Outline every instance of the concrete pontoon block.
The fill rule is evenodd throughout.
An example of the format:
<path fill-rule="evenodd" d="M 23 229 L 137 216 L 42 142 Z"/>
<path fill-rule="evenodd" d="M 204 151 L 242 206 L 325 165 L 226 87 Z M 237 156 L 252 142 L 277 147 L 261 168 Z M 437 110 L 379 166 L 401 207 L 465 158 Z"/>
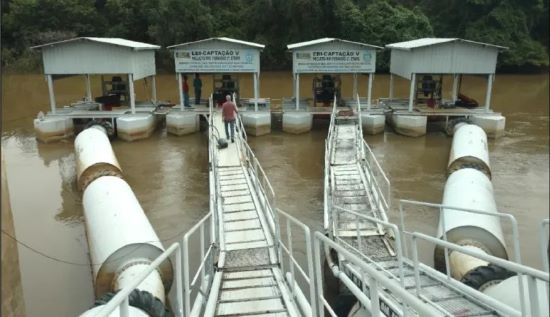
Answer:
<path fill-rule="evenodd" d="M 241 116 L 244 127 L 248 135 L 259 136 L 271 133 L 271 112 L 241 112 L 240 116 Z"/>
<path fill-rule="evenodd" d="M 196 113 L 192 112 L 172 111 L 166 115 L 166 120 L 167 132 L 174 135 L 180 136 L 193 133 L 199 131 L 199 117 Z"/>
<path fill-rule="evenodd" d="M 288 133 L 299 134 L 307 132 L 311 130 L 312 126 L 313 118 L 313 114 L 306 112 L 284 112 L 283 115 L 283 131 Z"/>
<path fill-rule="evenodd" d="M 43 117 L 34 119 L 34 127 L 37 139 L 42 142 L 47 143 L 56 141 L 68 138 L 74 136 L 74 127 L 72 118 L 62 117 Z"/>
<path fill-rule="evenodd" d="M 426 134 L 427 120 L 427 116 L 413 115 L 401 115 L 391 114 L 391 122 L 394 129 L 396 133 L 407 136 L 416 137 L 422 136 Z"/>
<path fill-rule="evenodd" d="M 506 120 L 504 116 L 500 115 L 476 115 L 471 117 L 471 122 L 476 125 L 477 125 L 483 129 L 489 138 L 496 139 L 504 135 L 505 123 Z"/>
<path fill-rule="evenodd" d="M 385 115 L 381 114 L 361 114 L 361 117 L 363 132 L 370 135 L 374 135 L 383 132 L 385 128 Z"/>
<path fill-rule="evenodd" d="M 146 138 L 150 136 L 156 127 L 156 121 L 154 115 L 150 113 L 138 113 L 134 114 L 130 114 L 124 115 L 116 119 L 117 125 L 117 136 L 126 141 L 132 141 Z"/>

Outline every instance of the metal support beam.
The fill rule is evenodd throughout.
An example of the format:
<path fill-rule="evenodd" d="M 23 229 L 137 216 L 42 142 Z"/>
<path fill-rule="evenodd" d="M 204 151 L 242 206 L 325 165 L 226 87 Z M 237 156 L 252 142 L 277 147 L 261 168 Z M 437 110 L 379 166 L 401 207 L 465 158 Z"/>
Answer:
<path fill-rule="evenodd" d="M 373 74 L 375 73 L 369 73 L 368 76 L 368 85 L 367 104 L 367 110 L 370 111 L 371 109 L 372 91 L 373 80 L 375 75 Z"/>
<path fill-rule="evenodd" d="M 153 75 L 151 77 L 151 85 L 152 101 L 156 103 L 157 99 L 156 81 L 156 77 L 157 76 Z"/>
<path fill-rule="evenodd" d="M 358 92 L 358 88 L 357 73 L 353 73 L 353 95 L 352 99 L 356 98 Z"/>
<path fill-rule="evenodd" d="M 92 93 L 91 86 L 90 75 L 88 74 L 85 75 L 86 85 L 86 100 L 88 101 L 92 101 Z"/>
<path fill-rule="evenodd" d="M 47 77 L 47 80 L 49 95 L 50 104 L 51 108 L 51 113 L 54 114 L 56 113 L 56 106 L 54 90 L 53 83 L 52 75 L 50 74 L 49 74 L 45 77 Z"/>
<path fill-rule="evenodd" d="M 296 110 L 299 110 L 299 106 L 300 90 L 300 78 L 299 73 L 296 73 L 296 86 L 295 90 L 296 90 L 295 96 L 295 100 Z"/>
<path fill-rule="evenodd" d="M 254 82 L 254 99 L 255 99 L 254 103 L 254 107 L 256 112 L 258 111 L 258 97 L 259 99 L 258 92 L 258 83 L 259 77 L 257 72 L 255 72 L 254 74 L 253 72 Z"/>
<path fill-rule="evenodd" d="M 409 100 L 408 111 L 411 112 L 413 111 L 414 98 L 415 94 L 416 80 L 416 73 L 412 73 L 410 85 L 410 89 Z"/>
<path fill-rule="evenodd" d="M 182 111 L 184 110 L 184 102 L 182 86 L 182 75 L 181 73 L 177 73 L 178 85 L 179 96 L 181 112 Z"/>
<path fill-rule="evenodd" d="M 458 83 L 459 85 L 459 74 L 455 74 L 454 73 L 453 78 L 452 95 L 451 100 L 452 98 L 452 102 L 454 102 L 457 100 L 457 96 L 459 92 Z"/>
<path fill-rule="evenodd" d="M 394 98 L 394 77 L 392 73 L 390 73 L 389 90 L 389 98 L 392 99 Z"/>
<path fill-rule="evenodd" d="M 130 99 L 131 113 L 134 114 L 136 113 L 135 106 L 135 98 L 134 83 L 133 74 L 128 74 L 129 90 Z"/>
<path fill-rule="evenodd" d="M 490 107 L 491 99 L 492 89 L 494 78 L 494 74 L 489 74 L 488 77 L 487 88 L 485 102 L 485 111 L 488 112 L 490 111 Z"/>

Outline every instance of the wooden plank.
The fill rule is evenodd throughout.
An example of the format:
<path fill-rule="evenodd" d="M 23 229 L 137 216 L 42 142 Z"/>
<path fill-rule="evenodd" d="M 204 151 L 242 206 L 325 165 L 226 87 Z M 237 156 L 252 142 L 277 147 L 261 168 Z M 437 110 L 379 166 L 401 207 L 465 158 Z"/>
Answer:
<path fill-rule="evenodd" d="M 256 230 L 248 230 L 240 231 L 226 232 L 224 235 L 226 244 L 227 243 L 243 242 L 250 241 L 261 240 L 265 240 L 265 236 L 261 228 Z"/>
<path fill-rule="evenodd" d="M 223 280 L 222 283 L 221 289 L 233 289 L 237 288 L 258 287 L 273 286 L 277 286 L 277 284 L 273 277 L 261 277 L 259 278 L 246 279 L 232 280 Z"/>
<path fill-rule="evenodd" d="M 224 229 L 227 231 L 236 231 L 254 229 L 260 229 L 261 227 L 260 222 L 257 218 L 253 220 L 246 220 L 242 221 L 228 222 L 224 223 Z"/>
<path fill-rule="evenodd" d="M 264 300 L 246 301 L 246 305 L 242 302 L 228 303 L 223 303 L 219 304 L 217 308 L 216 315 L 220 316 L 229 315 L 245 314 L 258 313 L 264 313 L 286 311 L 283 303 L 281 299 L 268 299 Z"/>
<path fill-rule="evenodd" d="M 249 300 L 278 297 L 280 296 L 280 292 L 277 287 L 259 287 L 257 288 L 249 288 L 243 289 L 229 290 L 223 291 L 220 295 L 220 301 L 230 301 Z"/>

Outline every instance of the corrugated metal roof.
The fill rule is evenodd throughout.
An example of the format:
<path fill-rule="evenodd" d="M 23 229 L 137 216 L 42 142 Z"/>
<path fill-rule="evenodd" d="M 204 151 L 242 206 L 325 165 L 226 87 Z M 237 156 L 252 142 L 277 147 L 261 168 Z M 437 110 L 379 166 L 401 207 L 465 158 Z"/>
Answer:
<path fill-rule="evenodd" d="M 256 43 L 239 40 L 234 39 L 225 37 L 213 37 L 215 38 L 210 38 L 202 40 L 197 41 L 178 44 L 166 47 L 169 49 L 173 49 L 179 47 L 191 45 L 204 42 L 218 40 L 218 41 L 234 43 L 253 47 L 262 49 L 266 46 L 261 44 Z"/>
<path fill-rule="evenodd" d="M 384 47 L 392 49 L 411 50 L 415 48 L 424 47 L 429 46 L 458 41 L 472 44 L 484 46 L 493 47 L 503 50 L 508 48 L 507 47 L 490 44 L 486 43 L 478 42 L 456 38 L 422 38 L 414 40 L 388 44 Z"/>
<path fill-rule="evenodd" d="M 382 50 L 384 48 L 382 47 L 368 44 L 364 43 L 349 41 L 335 38 L 323 38 L 315 40 L 298 43 L 291 44 L 287 45 L 288 50 L 292 50 L 296 48 L 300 48 L 324 43 L 335 42 L 333 41 L 347 43 L 363 46 Z"/>
<path fill-rule="evenodd" d="M 58 45 L 78 41 L 89 41 L 107 44 L 127 47 L 136 50 L 142 50 L 159 49 L 160 46 L 139 42 L 118 38 L 110 38 L 88 37 L 80 37 L 56 42 L 54 42 L 31 47 L 31 49 L 40 49 L 44 47 Z"/>

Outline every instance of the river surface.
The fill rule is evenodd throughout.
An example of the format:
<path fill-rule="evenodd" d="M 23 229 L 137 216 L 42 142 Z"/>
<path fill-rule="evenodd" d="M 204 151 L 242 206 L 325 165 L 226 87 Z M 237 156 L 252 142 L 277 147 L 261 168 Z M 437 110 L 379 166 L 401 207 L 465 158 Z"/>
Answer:
<path fill-rule="evenodd" d="M 73 140 L 49 144 L 38 143 L 34 137 L 32 120 L 38 112 L 49 110 L 46 80 L 40 75 L 3 75 L 2 80 L 2 148 L 4 152 L 16 237 L 27 246 L 19 246 L 20 268 L 27 316 L 77 316 L 93 304 L 93 287 L 83 220 L 82 195 L 75 186 L 75 160 Z M 549 216 L 549 75 L 496 75 L 491 107 L 506 116 L 506 135 L 489 143 L 491 164 L 496 203 L 501 211 L 512 213 L 519 222 L 522 259 L 526 264 L 541 268 L 537 232 L 540 220 Z M 207 135 L 205 131 L 182 137 L 170 136 L 163 127 L 148 139 L 130 143 L 114 139 L 112 144 L 127 181 L 132 188 L 165 247 L 175 241 L 208 211 Z M 306 223 L 314 230 L 321 230 L 322 224 L 324 155 L 324 145 L 328 124 L 327 120 L 316 120 L 313 131 L 300 135 L 288 135 L 276 129 L 269 135 L 248 139 L 271 182 L 277 195 L 278 206 Z M 432 132 L 424 137 L 412 138 L 397 135 L 387 128 L 384 134 L 365 137 L 387 174 L 392 184 L 392 207 L 390 219 L 398 220 L 398 199 L 410 199 L 441 203 L 446 174 L 446 166 L 452 139 L 441 132 Z M 261 97 L 271 97 L 275 105 L 280 98 L 292 95 L 291 72 L 268 72 L 261 75 Z M 80 77 L 73 77 L 55 81 L 55 92 L 59 106 L 81 98 L 85 95 L 84 79 Z M 423 210 L 407 214 L 412 227 L 435 232 L 438 217 L 435 213 Z M 159 99 L 178 102 L 177 82 L 174 75 L 160 75 L 157 80 Z M 480 77 L 464 77 L 462 92 L 480 101 L 484 100 L 486 81 Z M 377 75 L 374 82 L 374 98 L 387 97 L 389 76 Z M 242 97 L 251 97 L 252 85 L 249 75 L 240 77 Z M 311 97 L 311 76 L 302 76 L 301 81 L 301 97 Z M 148 83 L 138 81 L 136 88 L 138 99 L 150 96 Z M 397 80 L 396 96 L 408 96 L 408 81 Z M 351 95 L 352 78 L 345 75 L 342 79 L 344 97 Z M 359 94 L 366 97 L 367 77 L 359 76 Z M 212 78 L 203 76 L 204 96 L 211 92 Z M 93 77 L 93 94 L 100 95 L 99 77 Z M 450 87 L 448 79 L 443 89 L 449 94 Z M 505 225 L 506 237 L 510 240 L 510 229 Z"/>

